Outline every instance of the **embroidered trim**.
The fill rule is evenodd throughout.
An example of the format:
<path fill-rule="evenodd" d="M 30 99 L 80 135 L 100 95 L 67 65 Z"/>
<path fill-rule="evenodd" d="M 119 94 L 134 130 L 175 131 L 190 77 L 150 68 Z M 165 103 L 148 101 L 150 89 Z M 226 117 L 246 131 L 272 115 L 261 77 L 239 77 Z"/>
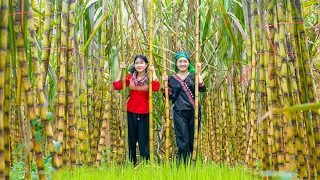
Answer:
<path fill-rule="evenodd" d="M 188 97 L 188 98 L 195 109 L 195 103 L 193 97 L 193 96 L 190 90 L 187 86 L 183 80 L 182 82 L 182 79 L 175 74 L 173 76 L 182 86 Z"/>
<path fill-rule="evenodd" d="M 135 85 L 138 86 L 142 86 L 147 85 L 148 81 L 148 73 L 146 72 L 144 76 L 141 80 L 138 80 L 137 75 L 139 74 L 135 71 L 132 76 L 132 79 Z"/>
<path fill-rule="evenodd" d="M 148 91 L 149 90 L 148 85 L 144 85 L 140 86 L 135 85 L 134 81 L 133 81 L 131 77 L 130 82 L 130 89 L 133 90 L 144 91 Z"/>

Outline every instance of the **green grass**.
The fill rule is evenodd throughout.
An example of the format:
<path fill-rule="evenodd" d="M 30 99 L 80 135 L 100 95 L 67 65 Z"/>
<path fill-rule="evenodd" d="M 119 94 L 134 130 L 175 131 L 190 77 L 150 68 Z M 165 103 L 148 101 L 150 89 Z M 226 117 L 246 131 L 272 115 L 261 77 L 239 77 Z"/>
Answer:
<path fill-rule="evenodd" d="M 100 168 L 84 167 L 79 167 L 72 171 L 70 170 L 61 170 L 54 173 L 53 179 L 73 180 L 71 179 L 80 180 L 110 180 L 115 179 L 148 180 L 153 180 L 157 179 L 161 180 L 174 179 L 192 180 L 196 179 L 198 180 L 219 179 L 242 180 L 257 179 L 252 176 L 252 174 L 246 171 L 241 167 L 232 167 L 222 164 L 217 164 L 209 163 L 203 164 L 199 162 L 193 165 L 185 166 L 181 166 L 177 167 L 174 163 L 167 166 L 165 164 L 155 165 L 153 166 L 149 164 L 141 164 L 134 168 L 130 165 L 124 165 L 119 168 L 118 165 L 114 164 Z"/>

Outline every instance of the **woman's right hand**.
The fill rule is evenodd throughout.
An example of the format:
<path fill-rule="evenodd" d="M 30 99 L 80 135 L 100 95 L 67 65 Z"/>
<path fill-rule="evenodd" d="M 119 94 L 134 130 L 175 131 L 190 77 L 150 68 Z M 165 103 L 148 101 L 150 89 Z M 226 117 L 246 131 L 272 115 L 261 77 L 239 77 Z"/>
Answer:
<path fill-rule="evenodd" d="M 125 69 L 126 65 L 125 62 L 120 62 L 120 67 L 121 69 Z"/>
<path fill-rule="evenodd" d="M 168 79 L 168 76 L 165 74 L 162 75 L 162 80 L 165 81 L 169 80 Z"/>

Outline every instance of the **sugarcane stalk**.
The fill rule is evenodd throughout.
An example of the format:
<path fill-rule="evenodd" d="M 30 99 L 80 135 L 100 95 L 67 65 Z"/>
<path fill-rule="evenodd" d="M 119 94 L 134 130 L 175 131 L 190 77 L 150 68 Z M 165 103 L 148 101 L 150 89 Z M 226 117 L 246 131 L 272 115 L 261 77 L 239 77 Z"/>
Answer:
<path fill-rule="evenodd" d="M 68 2 L 67 0 L 63 0 L 62 2 L 61 27 L 61 37 L 60 58 L 60 67 L 58 85 L 58 99 L 57 110 L 56 131 L 56 138 L 57 142 L 61 144 L 59 148 L 56 149 L 56 152 L 53 161 L 53 167 L 58 169 L 62 167 L 63 165 L 63 151 L 64 143 L 66 142 L 64 137 L 64 133 L 66 126 L 67 119 L 66 116 L 66 108 L 65 110 L 66 102 L 66 75 L 67 71 L 66 70 L 67 48 L 67 28 L 68 6 Z"/>
<path fill-rule="evenodd" d="M 5 177 L 6 179 L 10 179 L 10 168 L 14 159 L 13 158 L 13 147 L 14 137 L 12 133 L 11 129 L 15 128 L 14 127 L 12 122 L 14 122 L 13 119 L 10 119 L 10 112 L 11 104 L 10 100 L 11 74 L 11 52 L 7 51 L 6 61 L 5 68 L 5 73 L 4 92 L 4 96 L 5 94 L 4 101 L 4 107 L 3 112 L 4 110 L 4 117 L 3 115 L 4 121 L 4 136 L 5 164 Z M 8 45 L 7 49 L 11 48 Z"/>
<path fill-rule="evenodd" d="M 42 148 L 40 143 L 38 139 L 36 138 L 35 133 L 39 133 L 40 132 L 36 132 L 36 129 L 37 123 L 33 124 L 33 121 L 37 121 L 37 116 L 36 116 L 34 100 L 30 78 L 28 72 L 29 72 L 29 68 L 26 60 L 25 45 L 22 30 L 22 17 L 19 15 L 15 17 L 14 28 L 15 33 L 16 37 L 16 44 L 18 51 L 18 58 L 20 65 L 22 80 L 22 86 L 25 93 L 25 98 L 27 107 L 29 124 L 27 123 L 30 128 L 30 134 L 27 133 L 26 137 L 31 135 L 32 137 L 32 143 L 34 147 L 34 151 L 36 155 L 36 161 L 38 172 L 39 179 L 46 179 L 46 177 L 44 169 L 44 162 L 42 154 Z M 14 1 L 16 12 L 20 12 L 21 11 L 20 6 L 21 8 L 21 5 L 19 1 Z M 29 143 L 28 137 L 26 143 Z M 30 14 L 27 15 L 30 16 Z"/>
<path fill-rule="evenodd" d="M 5 69 L 7 52 L 8 32 L 8 0 L 1 0 L 0 9 L 0 179 L 10 178 L 9 177 L 9 169 L 7 162 L 6 164 L 7 158 L 7 154 L 5 154 L 8 150 L 6 146 L 9 142 L 5 142 L 9 139 L 5 136 L 9 136 L 8 135 L 6 131 L 5 128 L 7 129 L 8 121 L 4 120 L 5 114 L 4 109 L 5 109 L 4 105 L 5 97 Z"/>
<path fill-rule="evenodd" d="M 68 22 L 69 28 L 68 38 L 68 42 L 67 75 L 67 105 L 68 117 L 69 129 L 68 127 L 69 135 L 69 144 L 70 156 L 71 169 L 73 169 L 76 164 L 76 125 L 77 127 L 75 116 L 75 111 L 74 107 L 75 103 L 74 90 L 74 76 L 75 78 L 74 71 L 75 62 L 74 45 L 74 34 L 75 14 L 76 0 L 70 0 L 68 1 L 69 9 L 69 18 Z"/>
<path fill-rule="evenodd" d="M 166 122 L 165 128 L 166 126 L 165 133 L 165 138 L 166 136 L 165 143 L 165 157 L 167 164 L 169 161 L 169 142 L 170 128 L 169 109 L 169 98 L 168 85 L 168 81 L 164 81 L 165 100 L 165 124 Z M 163 70 L 163 74 L 167 75 L 167 67 L 165 51 L 164 46 L 165 42 L 164 35 L 163 18 L 162 9 L 162 5 L 160 1 L 159 2 L 159 9 L 161 22 L 160 26 L 161 34 L 161 48 L 162 58 Z"/>
<path fill-rule="evenodd" d="M 297 162 L 297 168 L 299 175 L 299 179 L 308 179 L 308 155 L 307 153 L 308 147 L 305 141 L 305 132 L 306 134 L 303 116 L 302 112 L 298 112 L 291 115 L 294 134 L 294 136 L 296 139 L 295 143 L 297 159 L 296 164 Z M 290 79 L 292 90 L 292 102 L 295 106 L 295 104 L 301 104 L 300 100 L 298 87 L 299 81 L 298 82 L 299 72 L 295 68 L 295 64 L 297 64 L 297 60 L 296 53 L 290 53 L 289 56 L 289 69 Z M 289 52 L 296 52 L 297 49 L 294 34 L 294 30 L 291 25 L 289 28 L 290 35 L 286 38 L 288 39 Z M 287 9 L 288 23 L 292 24 L 292 9 L 291 2 L 287 0 Z"/>
<path fill-rule="evenodd" d="M 126 71 L 124 70 L 122 70 L 122 77 L 121 75 L 122 81 L 122 87 L 123 87 L 121 99 L 121 103 L 120 118 L 120 141 L 118 153 L 118 162 L 119 164 L 122 163 L 126 156 L 127 155 L 124 155 L 129 153 L 126 153 L 125 144 L 125 131 L 127 131 L 125 128 L 126 120 L 125 116 L 126 98 L 126 80 L 125 82 Z M 120 29 L 119 33 L 120 33 L 120 57 L 121 61 L 124 61 L 124 39 L 123 34 L 124 32 L 122 23 L 123 23 L 122 5 L 122 1 L 118 1 L 119 9 L 119 13 Z"/>
<path fill-rule="evenodd" d="M 103 114 L 101 130 L 100 139 L 99 141 L 98 152 L 96 160 L 96 166 L 99 166 L 101 164 L 101 160 L 102 152 L 104 148 L 105 146 L 106 148 L 106 138 L 107 124 L 111 119 L 111 95 L 110 91 L 107 90 L 106 93 L 106 103 L 105 108 Z"/>
<path fill-rule="evenodd" d="M 196 64 L 195 69 L 196 69 L 195 74 L 195 99 L 194 122 L 195 120 L 194 129 L 194 146 L 192 154 L 192 160 L 195 161 L 197 157 L 198 146 L 198 142 L 199 124 L 199 108 L 198 110 L 199 104 L 199 75 L 201 75 L 197 72 L 199 72 L 198 66 L 199 62 L 199 1 L 197 0 L 195 6 L 196 12 L 195 17 L 196 15 L 196 34 L 195 32 L 196 45 L 195 64 Z"/>
<path fill-rule="evenodd" d="M 154 163 L 154 147 L 153 140 L 154 142 L 153 133 L 153 106 L 152 89 L 152 85 L 151 81 L 153 80 L 153 72 L 151 71 L 149 71 L 149 82 L 150 80 L 149 87 L 149 135 L 150 161 L 151 164 Z M 150 38 L 149 43 L 149 65 L 153 65 L 153 41 L 154 23 L 153 21 L 154 17 L 154 11 L 153 13 L 154 5 L 154 1 L 152 0 L 150 2 L 149 13 L 150 11 L 149 18 L 150 31 L 149 38 Z"/>
<path fill-rule="evenodd" d="M 44 25 L 43 27 L 44 31 L 42 35 L 42 43 L 41 41 L 42 47 L 42 65 L 43 63 L 42 78 L 43 88 L 45 87 L 46 77 L 49 64 L 49 60 L 51 49 L 51 41 L 50 34 L 52 33 L 51 31 L 52 19 L 53 1 L 51 0 L 46 0 L 45 7 L 45 12 Z"/>

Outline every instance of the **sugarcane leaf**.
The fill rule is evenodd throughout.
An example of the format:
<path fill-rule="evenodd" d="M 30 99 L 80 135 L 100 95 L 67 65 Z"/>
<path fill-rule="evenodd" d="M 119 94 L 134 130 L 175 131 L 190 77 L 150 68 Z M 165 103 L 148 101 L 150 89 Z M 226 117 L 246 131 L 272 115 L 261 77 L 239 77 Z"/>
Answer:
<path fill-rule="evenodd" d="M 241 7 L 243 7 L 241 3 L 242 2 L 236 1 L 238 0 L 234 0 L 232 1 L 236 3 Z"/>
<path fill-rule="evenodd" d="M 206 16 L 206 20 L 203 28 L 203 33 L 202 35 L 201 42 L 204 42 L 208 34 L 209 30 L 209 26 L 211 19 L 212 15 L 211 17 L 211 9 L 209 8 Z"/>
<path fill-rule="evenodd" d="M 52 155 L 48 156 L 44 159 L 44 163 L 47 164 L 50 162 L 51 162 L 52 156 L 50 156 Z"/>
<path fill-rule="evenodd" d="M 101 20 L 102 15 L 101 17 L 102 13 L 102 8 L 100 8 L 96 10 L 94 17 L 95 20 L 94 23 L 95 21 L 93 29 L 95 29 L 98 25 Z"/>
<path fill-rule="evenodd" d="M 47 116 L 48 120 L 51 120 L 52 118 L 52 112 L 47 112 Z"/>
<path fill-rule="evenodd" d="M 241 32 L 243 39 L 245 39 L 247 35 L 244 30 L 239 20 L 233 13 L 229 12 L 228 13 L 232 19 L 239 31 Z"/>
<path fill-rule="evenodd" d="M 44 129 L 44 127 L 42 126 L 36 126 L 36 130 L 39 131 L 43 131 Z"/>
<path fill-rule="evenodd" d="M 300 104 L 284 108 L 280 109 L 273 109 L 267 112 L 258 120 L 258 124 L 259 124 L 269 116 L 273 113 L 276 112 L 276 113 L 283 112 L 285 113 L 288 112 L 305 111 L 316 110 L 320 109 L 320 103 L 308 103 L 304 104 Z"/>
<path fill-rule="evenodd" d="M 300 104 L 293 106 L 281 109 L 280 110 L 276 110 L 276 111 L 283 112 L 290 112 L 301 111 L 299 110 L 304 111 L 315 110 L 320 109 L 320 103 L 307 103 L 305 104 Z"/>
<path fill-rule="evenodd" d="M 36 126 L 38 122 L 38 119 L 34 119 L 34 121 L 33 119 L 31 125 L 34 126 Z"/>
<path fill-rule="evenodd" d="M 41 138 L 41 135 L 39 131 L 36 131 L 34 134 L 37 141 L 40 142 Z"/>
<path fill-rule="evenodd" d="M 17 152 L 22 149 L 25 145 L 25 143 L 20 143 L 22 144 L 19 144 L 17 148 L 14 149 L 14 152 Z"/>
<path fill-rule="evenodd" d="M 90 6 L 88 9 L 88 19 L 90 26 L 91 31 L 93 28 L 94 30 L 95 15 L 95 10 L 94 6 Z"/>
<path fill-rule="evenodd" d="M 86 5 L 85 9 L 86 9 L 90 7 L 92 6 L 90 5 L 92 5 L 98 1 L 99 0 L 90 0 Z"/>
<path fill-rule="evenodd" d="M 57 141 L 53 140 L 53 143 L 56 150 L 59 151 L 61 146 L 61 142 L 59 141 Z"/>
<path fill-rule="evenodd" d="M 221 16 L 225 27 L 223 31 L 222 32 L 226 31 L 231 41 L 234 48 L 233 48 L 235 52 L 235 57 L 237 61 L 240 61 L 239 53 L 237 47 L 237 43 L 235 37 L 235 33 L 232 27 L 232 25 L 229 19 L 228 14 L 226 9 L 227 9 L 222 0 L 217 1 L 219 2 L 219 6 L 218 10 Z"/>

